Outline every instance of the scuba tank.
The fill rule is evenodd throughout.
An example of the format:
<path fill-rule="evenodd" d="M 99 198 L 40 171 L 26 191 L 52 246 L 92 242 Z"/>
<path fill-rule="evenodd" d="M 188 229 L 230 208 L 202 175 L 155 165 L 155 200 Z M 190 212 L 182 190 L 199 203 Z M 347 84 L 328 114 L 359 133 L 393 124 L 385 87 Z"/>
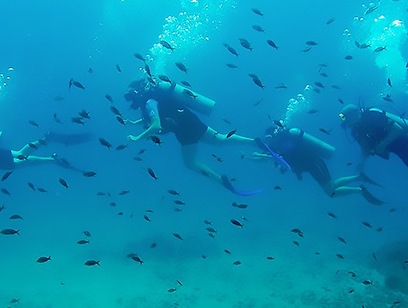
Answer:
<path fill-rule="evenodd" d="M 334 153 L 335 149 L 334 147 L 327 143 L 301 130 L 297 128 L 292 128 L 288 131 L 290 135 L 295 138 L 299 138 L 300 143 L 306 145 L 308 149 L 309 149 L 320 156 L 327 159 L 332 157 Z"/>
<path fill-rule="evenodd" d="M 155 87 L 162 93 L 171 97 L 176 100 L 184 106 L 201 113 L 209 116 L 212 112 L 216 103 L 215 101 L 193 91 L 188 88 L 176 83 L 172 82 L 171 84 L 167 82 L 158 82 Z"/>

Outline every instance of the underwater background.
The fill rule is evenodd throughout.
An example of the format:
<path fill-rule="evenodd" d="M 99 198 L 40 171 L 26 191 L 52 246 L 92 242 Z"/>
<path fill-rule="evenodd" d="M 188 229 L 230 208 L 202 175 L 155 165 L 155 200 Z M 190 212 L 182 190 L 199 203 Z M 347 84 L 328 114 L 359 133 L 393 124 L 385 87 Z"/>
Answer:
<path fill-rule="evenodd" d="M 136 52 L 145 58 L 153 74 L 164 74 L 179 82 L 186 79 L 196 91 L 217 101 L 211 116 L 199 115 L 205 123 L 225 134 L 236 128 L 238 133 L 246 136 L 261 137 L 274 120 L 284 120 L 286 125 L 300 128 L 335 146 L 337 151 L 328 164 L 334 178 L 355 173 L 360 148 L 340 126 L 338 114 L 346 103 L 382 108 L 401 116 L 406 112 L 407 1 L 317 1 L 165 0 L 31 1 L 1 1 L 2 43 L 0 54 L 0 113 L 1 147 L 17 149 L 51 131 L 66 134 L 89 133 L 95 136 L 91 141 L 69 146 L 53 143 L 39 149 L 36 154 L 47 156 L 56 153 L 81 170 L 97 172 L 92 178 L 52 164 L 19 169 L 1 183 L 0 204 L 0 229 L 19 229 L 19 235 L 0 235 L 0 307 L 402 307 L 408 307 L 408 272 L 404 269 L 408 257 L 407 196 L 408 173 L 402 162 L 392 155 L 389 161 L 370 157 L 365 172 L 384 187 L 366 186 L 386 204 L 375 207 L 359 196 L 329 198 L 307 173 L 300 182 L 292 173 L 281 174 L 272 162 L 241 159 L 257 149 L 249 146 L 222 146 L 200 145 L 200 158 L 221 173 L 237 179 L 234 185 L 247 189 L 261 188 L 263 193 L 251 197 L 236 196 L 217 183 L 187 169 L 182 162 L 179 145 L 173 135 L 164 135 L 160 147 L 149 140 L 128 144 L 127 135 L 140 133 L 140 126 L 120 125 L 109 107 L 116 106 L 125 118 L 137 119 L 140 114 L 130 108 L 124 97 L 130 82 L 145 76 L 144 63 L 134 56 Z M 89 111 L 90 118 L 79 124 L 72 121 L 83 110 Z M 258 87 L 247 74 L 256 74 L 266 88 Z M 108 140 L 113 146 L 109 150 L 98 142 L 98 137 Z M 183 62 L 188 68 L 187 74 L 177 68 L 174 62 Z M 252 52 L 240 45 L 242 37 L 251 43 Z M 80 82 L 86 88 L 69 87 L 70 79 Z M 163 48 L 161 40 L 169 41 L 174 51 Z M 84 266 L 87 260 L 99 261 L 99 266 Z M 243 228 L 231 224 L 231 219 L 242 221 Z M 42 256 L 52 258 L 47 263 L 36 262 Z M 230 54 L 225 44 L 235 49 L 239 55 Z M 243 209 L 232 206 L 233 202 L 248 205 Z M 157 181 L 148 174 L 148 167 L 156 173 Z M 366 48 L 358 48 L 356 42 L 371 44 Z M 291 231 L 298 227 L 305 237 Z M 272 40 L 279 48 L 273 48 L 266 40 Z M 69 187 L 62 186 L 58 179 L 64 179 Z M 373 52 L 376 48 L 385 46 L 385 51 Z M 129 255 L 139 257 L 141 262 L 135 262 Z M 46 190 L 31 189 L 27 183 Z M 122 150 L 115 150 L 118 145 L 128 145 Z M 18 213 L 23 219 L 9 219 Z"/>

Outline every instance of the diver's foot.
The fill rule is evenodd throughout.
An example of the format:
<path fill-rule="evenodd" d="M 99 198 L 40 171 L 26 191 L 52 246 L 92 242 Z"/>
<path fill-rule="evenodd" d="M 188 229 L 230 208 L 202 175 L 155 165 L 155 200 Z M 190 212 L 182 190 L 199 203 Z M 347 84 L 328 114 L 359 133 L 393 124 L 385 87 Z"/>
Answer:
<path fill-rule="evenodd" d="M 258 194 L 262 192 L 262 190 L 256 189 L 258 190 L 248 191 L 242 191 L 235 188 L 232 184 L 229 179 L 226 175 L 222 175 L 221 177 L 221 181 L 224 187 L 231 191 L 233 193 L 237 195 L 244 196 L 250 196 Z"/>
<path fill-rule="evenodd" d="M 361 172 L 359 176 L 360 180 L 367 183 L 380 187 L 384 187 L 383 186 L 372 179 L 363 172 Z"/>
<path fill-rule="evenodd" d="M 373 196 L 367 189 L 364 185 L 360 185 L 360 187 L 362 191 L 362 196 L 370 203 L 376 205 L 381 205 L 385 203 L 385 202 Z"/>

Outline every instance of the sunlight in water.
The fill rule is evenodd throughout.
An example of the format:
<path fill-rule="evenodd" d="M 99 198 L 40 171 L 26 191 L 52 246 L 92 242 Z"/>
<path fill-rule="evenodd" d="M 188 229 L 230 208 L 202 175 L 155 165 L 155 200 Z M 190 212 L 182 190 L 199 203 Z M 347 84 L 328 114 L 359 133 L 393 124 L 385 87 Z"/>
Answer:
<path fill-rule="evenodd" d="M 154 44 L 149 51 L 150 56 L 150 60 L 154 60 L 153 72 L 165 74 L 166 70 L 166 65 L 168 58 L 173 52 L 177 52 L 178 58 L 184 58 L 193 51 L 193 49 L 210 40 L 212 33 L 220 27 L 223 19 L 228 10 L 235 7 L 235 0 L 205 0 L 201 1 L 197 0 L 181 0 L 182 11 L 177 16 L 168 16 L 165 20 L 163 27 L 163 31 L 158 37 L 158 41 L 165 41 L 170 44 L 174 51 L 165 48 L 159 43 Z"/>

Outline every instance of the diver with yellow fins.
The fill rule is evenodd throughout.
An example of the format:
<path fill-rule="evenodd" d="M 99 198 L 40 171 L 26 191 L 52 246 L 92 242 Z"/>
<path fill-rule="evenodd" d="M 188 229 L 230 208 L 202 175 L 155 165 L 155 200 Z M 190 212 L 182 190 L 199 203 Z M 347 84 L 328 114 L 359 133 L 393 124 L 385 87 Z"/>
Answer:
<path fill-rule="evenodd" d="M 375 185 L 379 185 L 364 174 L 354 175 L 332 179 L 331 175 L 325 160 L 331 158 L 335 152 L 335 148 L 331 145 L 309 134 L 298 128 L 287 128 L 280 122 L 280 126 L 268 128 L 264 139 L 257 138 L 258 145 L 265 150 L 263 153 L 252 153 L 248 158 L 253 159 L 272 158 L 277 162 L 280 167 L 282 172 L 289 170 L 295 173 L 298 179 L 302 180 L 302 173 L 307 172 L 314 178 L 328 196 L 333 197 L 355 194 L 361 194 L 368 202 L 378 205 L 384 203 L 372 195 L 364 185 L 356 186 L 348 186 L 349 183 L 360 181 L 361 182 L 367 182 Z"/>
<path fill-rule="evenodd" d="M 241 136 L 234 133 L 223 134 L 218 132 L 201 121 L 200 119 L 192 110 L 200 112 L 206 115 L 210 115 L 215 105 L 215 101 L 195 92 L 188 88 L 174 82 L 156 81 L 151 78 L 146 79 L 145 78 L 132 82 L 129 86 L 128 92 L 125 95 L 125 99 L 131 103 L 131 109 L 141 109 L 141 119 L 135 121 L 125 120 L 127 123 L 138 124 L 143 124 L 145 129 L 138 135 L 128 135 L 129 140 L 134 141 L 149 138 L 158 134 L 174 133 L 181 146 L 182 157 L 185 165 L 190 169 L 215 179 L 235 194 L 242 195 L 251 195 L 259 193 L 259 190 L 253 191 L 239 191 L 231 184 L 227 176 L 219 174 L 209 167 L 198 160 L 198 143 L 201 142 L 211 144 L 223 144 L 240 143 L 256 145 L 253 138 Z"/>

